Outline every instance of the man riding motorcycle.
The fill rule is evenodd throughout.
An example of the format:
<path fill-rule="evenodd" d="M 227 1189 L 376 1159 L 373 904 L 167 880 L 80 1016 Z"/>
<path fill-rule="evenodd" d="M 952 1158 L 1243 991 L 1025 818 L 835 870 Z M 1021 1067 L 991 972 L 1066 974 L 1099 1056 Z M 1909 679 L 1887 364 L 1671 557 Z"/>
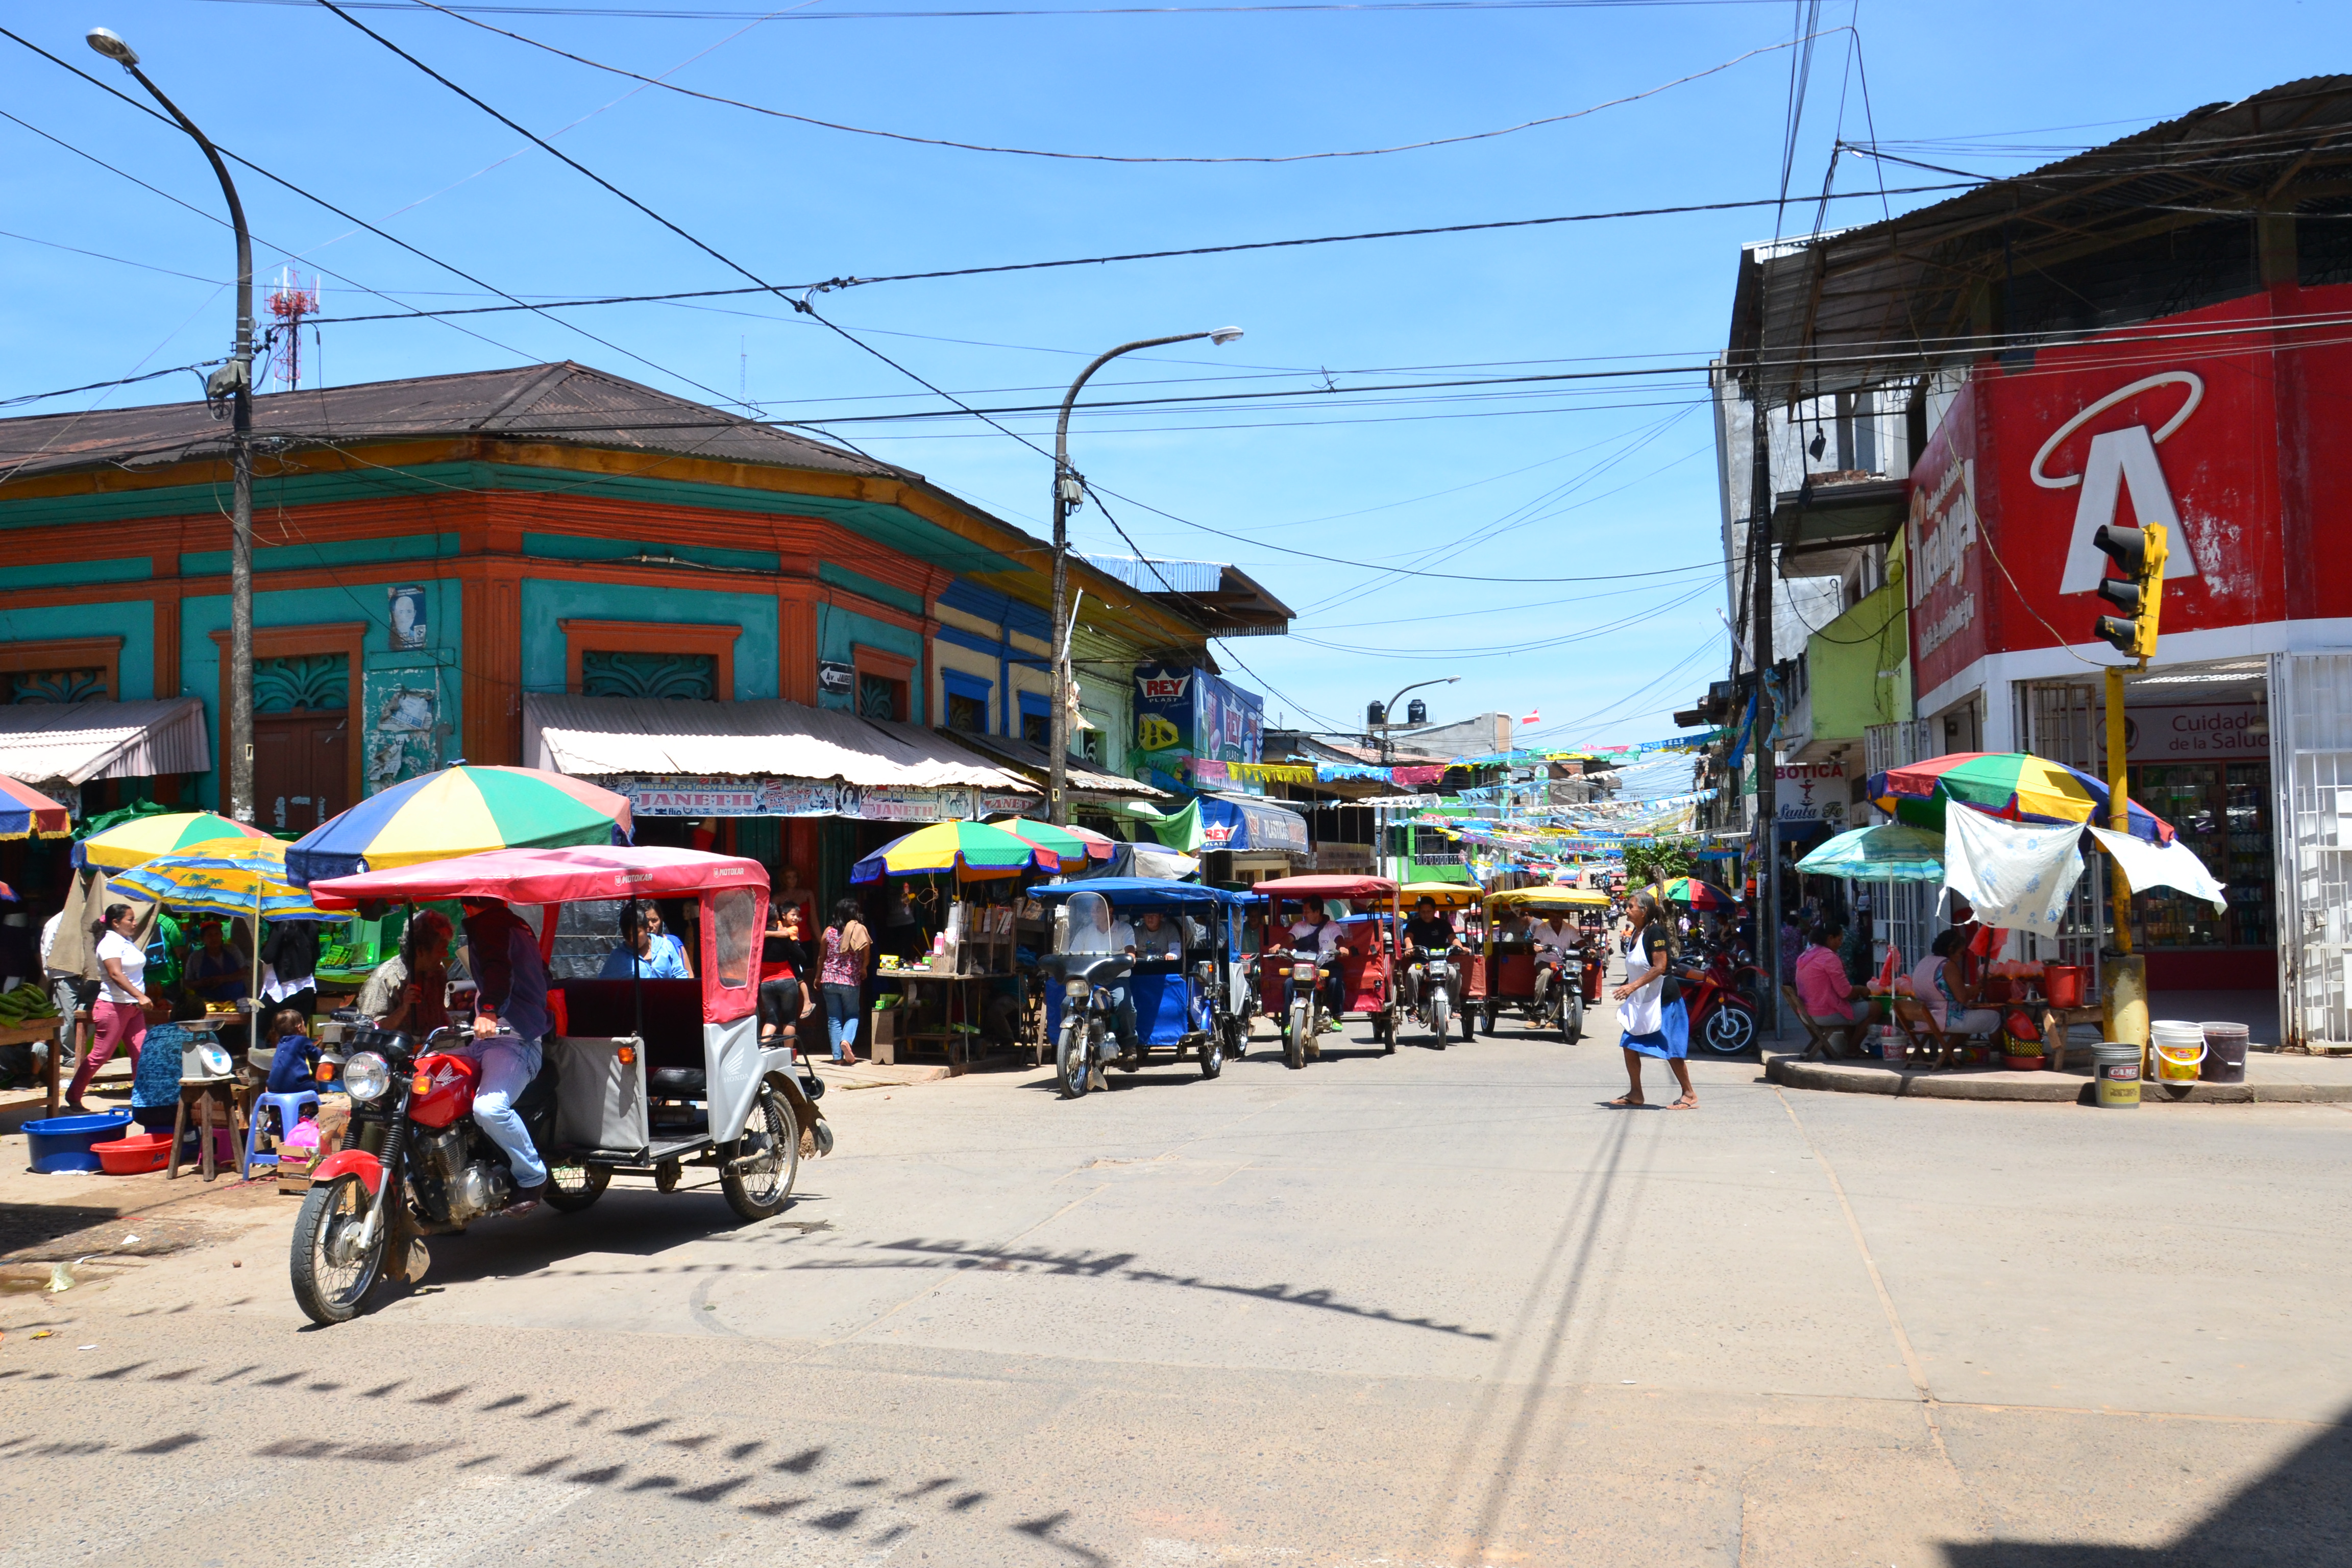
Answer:
<path fill-rule="evenodd" d="M 481 1078 L 473 1100 L 473 1120 L 507 1155 L 516 1194 L 503 1212 L 509 1215 L 525 1215 L 536 1206 L 548 1177 L 525 1124 L 511 1106 L 538 1075 L 542 1062 L 541 1040 L 548 1033 L 547 975 L 535 933 L 500 900 L 464 900 L 469 961 L 480 987 L 481 1010 L 472 1026 L 481 1062 Z"/>
<path fill-rule="evenodd" d="M 1536 1001 L 1540 1005 L 1549 1000 L 1551 987 L 1560 983 L 1560 977 L 1565 972 L 1564 959 L 1580 954 L 1583 934 L 1580 928 L 1570 924 L 1563 912 L 1556 910 L 1534 924 L 1529 934 L 1534 945 Z"/>
<path fill-rule="evenodd" d="M 1467 951 L 1461 942 L 1450 918 L 1438 910 L 1433 898 L 1424 895 L 1417 900 L 1412 913 L 1405 922 L 1403 946 L 1408 950 L 1419 949 L 1430 954 L 1433 960 L 1442 957 L 1450 966 L 1456 965 Z M 1401 964 L 1402 1000 L 1408 1009 L 1417 1008 L 1421 1000 L 1410 962 Z"/>
<path fill-rule="evenodd" d="M 1324 900 L 1312 893 L 1302 900 L 1304 914 L 1288 928 L 1292 949 L 1315 951 L 1324 997 L 1324 1033 L 1339 1031 L 1339 1015 L 1343 1011 L 1343 995 L 1337 959 L 1339 927 L 1327 917 Z"/>

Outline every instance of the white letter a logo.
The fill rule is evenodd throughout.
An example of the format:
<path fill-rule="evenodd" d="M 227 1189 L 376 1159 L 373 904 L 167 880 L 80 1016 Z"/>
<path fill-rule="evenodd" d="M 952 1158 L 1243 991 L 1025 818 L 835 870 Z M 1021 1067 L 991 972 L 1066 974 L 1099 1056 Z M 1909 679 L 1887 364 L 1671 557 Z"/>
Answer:
<path fill-rule="evenodd" d="M 2094 543 L 2098 527 L 2116 521 L 2120 491 L 2128 489 L 2137 525 L 2163 525 L 2169 538 L 2166 580 L 2200 574 L 2189 543 L 2180 525 L 2149 431 L 2143 425 L 2095 435 L 2091 441 L 2081 482 L 2077 510 L 2059 592 L 2063 595 L 2093 592 L 2108 571 L 2109 560 Z"/>

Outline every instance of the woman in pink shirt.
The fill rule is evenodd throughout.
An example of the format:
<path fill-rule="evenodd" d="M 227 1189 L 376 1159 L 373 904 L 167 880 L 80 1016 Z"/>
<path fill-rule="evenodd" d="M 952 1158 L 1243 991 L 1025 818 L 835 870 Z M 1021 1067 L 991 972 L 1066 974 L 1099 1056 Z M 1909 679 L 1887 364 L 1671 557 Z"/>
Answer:
<path fill-rule="evenodd" d="M 1864 1021 L 1864 1012 L 1855 1000 L 1865 995 L 1865 987 L 1850 982 L 1838 951 L 1844 933 L 1842 926 L 1824 921 L 1811 931 L 1811 944 L 1796 962 L 1793 977 L 1799 998 L 1808 1016 L 1817 1023 L 1848 1028 Z"/>

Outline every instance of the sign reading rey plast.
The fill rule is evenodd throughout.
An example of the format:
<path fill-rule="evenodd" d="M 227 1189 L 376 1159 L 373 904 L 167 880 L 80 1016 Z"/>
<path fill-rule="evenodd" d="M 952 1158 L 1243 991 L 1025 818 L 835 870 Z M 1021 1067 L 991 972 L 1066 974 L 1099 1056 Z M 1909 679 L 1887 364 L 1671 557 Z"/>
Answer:
<path fill-rule="evenodd" d="M 1147 753 L 1184 753 L 1223 762 L 1255 763 L 1262 760 L 1263 700 L 1201 669 L 1145 666 L 1136 670 L 1137 749 Z"/>
<path fill-rule="evenodd" d="M 2094 542 L 2100 526 L 2163 524 L 2170 542 L 2160 629 L 2165 636 L 2352 611 L 2337 542 L 2346 521 L 2324 457 L 2352 434 L 2352 347 L 2287 342 L 2270 326 L 2268 296 L 2254 296 L 2070 346 L 2040 350 L 2032 365 L 2007 371 L 1985 362 L 1958 395 L 1915 468 L 1906 534 L 1916 689 L 1930 694 L 1986 654 L 2095 643 L 2093 622 L 2112 610 L 2095 592 L 2113 568 Z M 2352 302 L 2352 287 L 2303 291 L 2303 311 Z"/>

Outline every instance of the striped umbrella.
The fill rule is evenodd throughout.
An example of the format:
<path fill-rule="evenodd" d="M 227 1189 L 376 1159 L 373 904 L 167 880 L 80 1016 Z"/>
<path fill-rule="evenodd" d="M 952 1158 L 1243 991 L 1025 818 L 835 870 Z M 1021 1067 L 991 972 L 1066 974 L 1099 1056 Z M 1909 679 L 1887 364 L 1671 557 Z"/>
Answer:
<path fill-rule="evenodd" d="M 1737 907 L 1741 901 L 1737 896 L 1716 885 L 1696 878 L 1683 877 L 1668 879 L 1664 885 L 1664 897 L 1667 902 L 1683 904 L 1698 910 L 1722 910 Z"/>
<path fill-rule="evenodd" d="M 2109 826 L 2109 794 L 2106 783 L 2087 773 L 2029 753 L 1953 753 L 1871 775 L 1866 787 L 1873 803 L 1905 824 L 1942 832 L 1946 801 L 1958 801 L 2000 819 L 2042 825 L 2090 824 Z M 2173 827 L 2137 803 L 2126 801 L 2128 834 L 2160 847 L 2175 837 Z"/>
<path fill-rule="evenodd" d="M 1066 871 L 1080 868 L 1087 859 L 1109 860 L 1116 842 L 1106 836 L 1084 829 L 1056 826 L 1028 817 L 1013 817 L 988 824 L 1059 858 L 1059 869 Z"/>
<path fill-rule="evenodd" d="M 185 847 L 226 838 L 242 838 L 275 842 L 266 831 L 209 812 L 160 814 L 138 817 L 94 835 L 75 846 L 74 864 L 96 866 L 110 871 L 131 868 Z"/>
<path fill-rule="evenodd" d="M 109 889 L 142 901 L 167 904 L 173 908 L 228 916 L 339 921 L 348 919 L 348 911 L 327 912 L 313 906 L 307 892 L 288 880 L 287 846 L 273 838 L 221 837 L 158 856 L 138 866 L 108 874 Z"/>
<path fill-rule="evenodd" d="M 1060 858 L 1054 851 L 1036 847 L 1001 827 L 974 821 L 939 822 L 911 832 L 856 863 L 849 878 L 853 883 L 866 883 L 888 877 L 953 871 L 964 879 L 982 879 L 1012 876 L 1032 866 L 1049 872 L 1058 869 Z"/>
<path fill-rule="evenodd" d="M 67 807 L 17 780 L 0 773 L 0 840 L 24 839 L 29 837 L 61 837 L 71 834 L 70 815 Z"/>
<path fill-rule="evenodd" d="M 287 862 L 294 885 L 503 848 L 593 847 L 626 842 L 634 828 L 628 798 L 574 777 L 544 770 L 461 763 L 387 788 L 304 836 L 290 847 Z"/>

